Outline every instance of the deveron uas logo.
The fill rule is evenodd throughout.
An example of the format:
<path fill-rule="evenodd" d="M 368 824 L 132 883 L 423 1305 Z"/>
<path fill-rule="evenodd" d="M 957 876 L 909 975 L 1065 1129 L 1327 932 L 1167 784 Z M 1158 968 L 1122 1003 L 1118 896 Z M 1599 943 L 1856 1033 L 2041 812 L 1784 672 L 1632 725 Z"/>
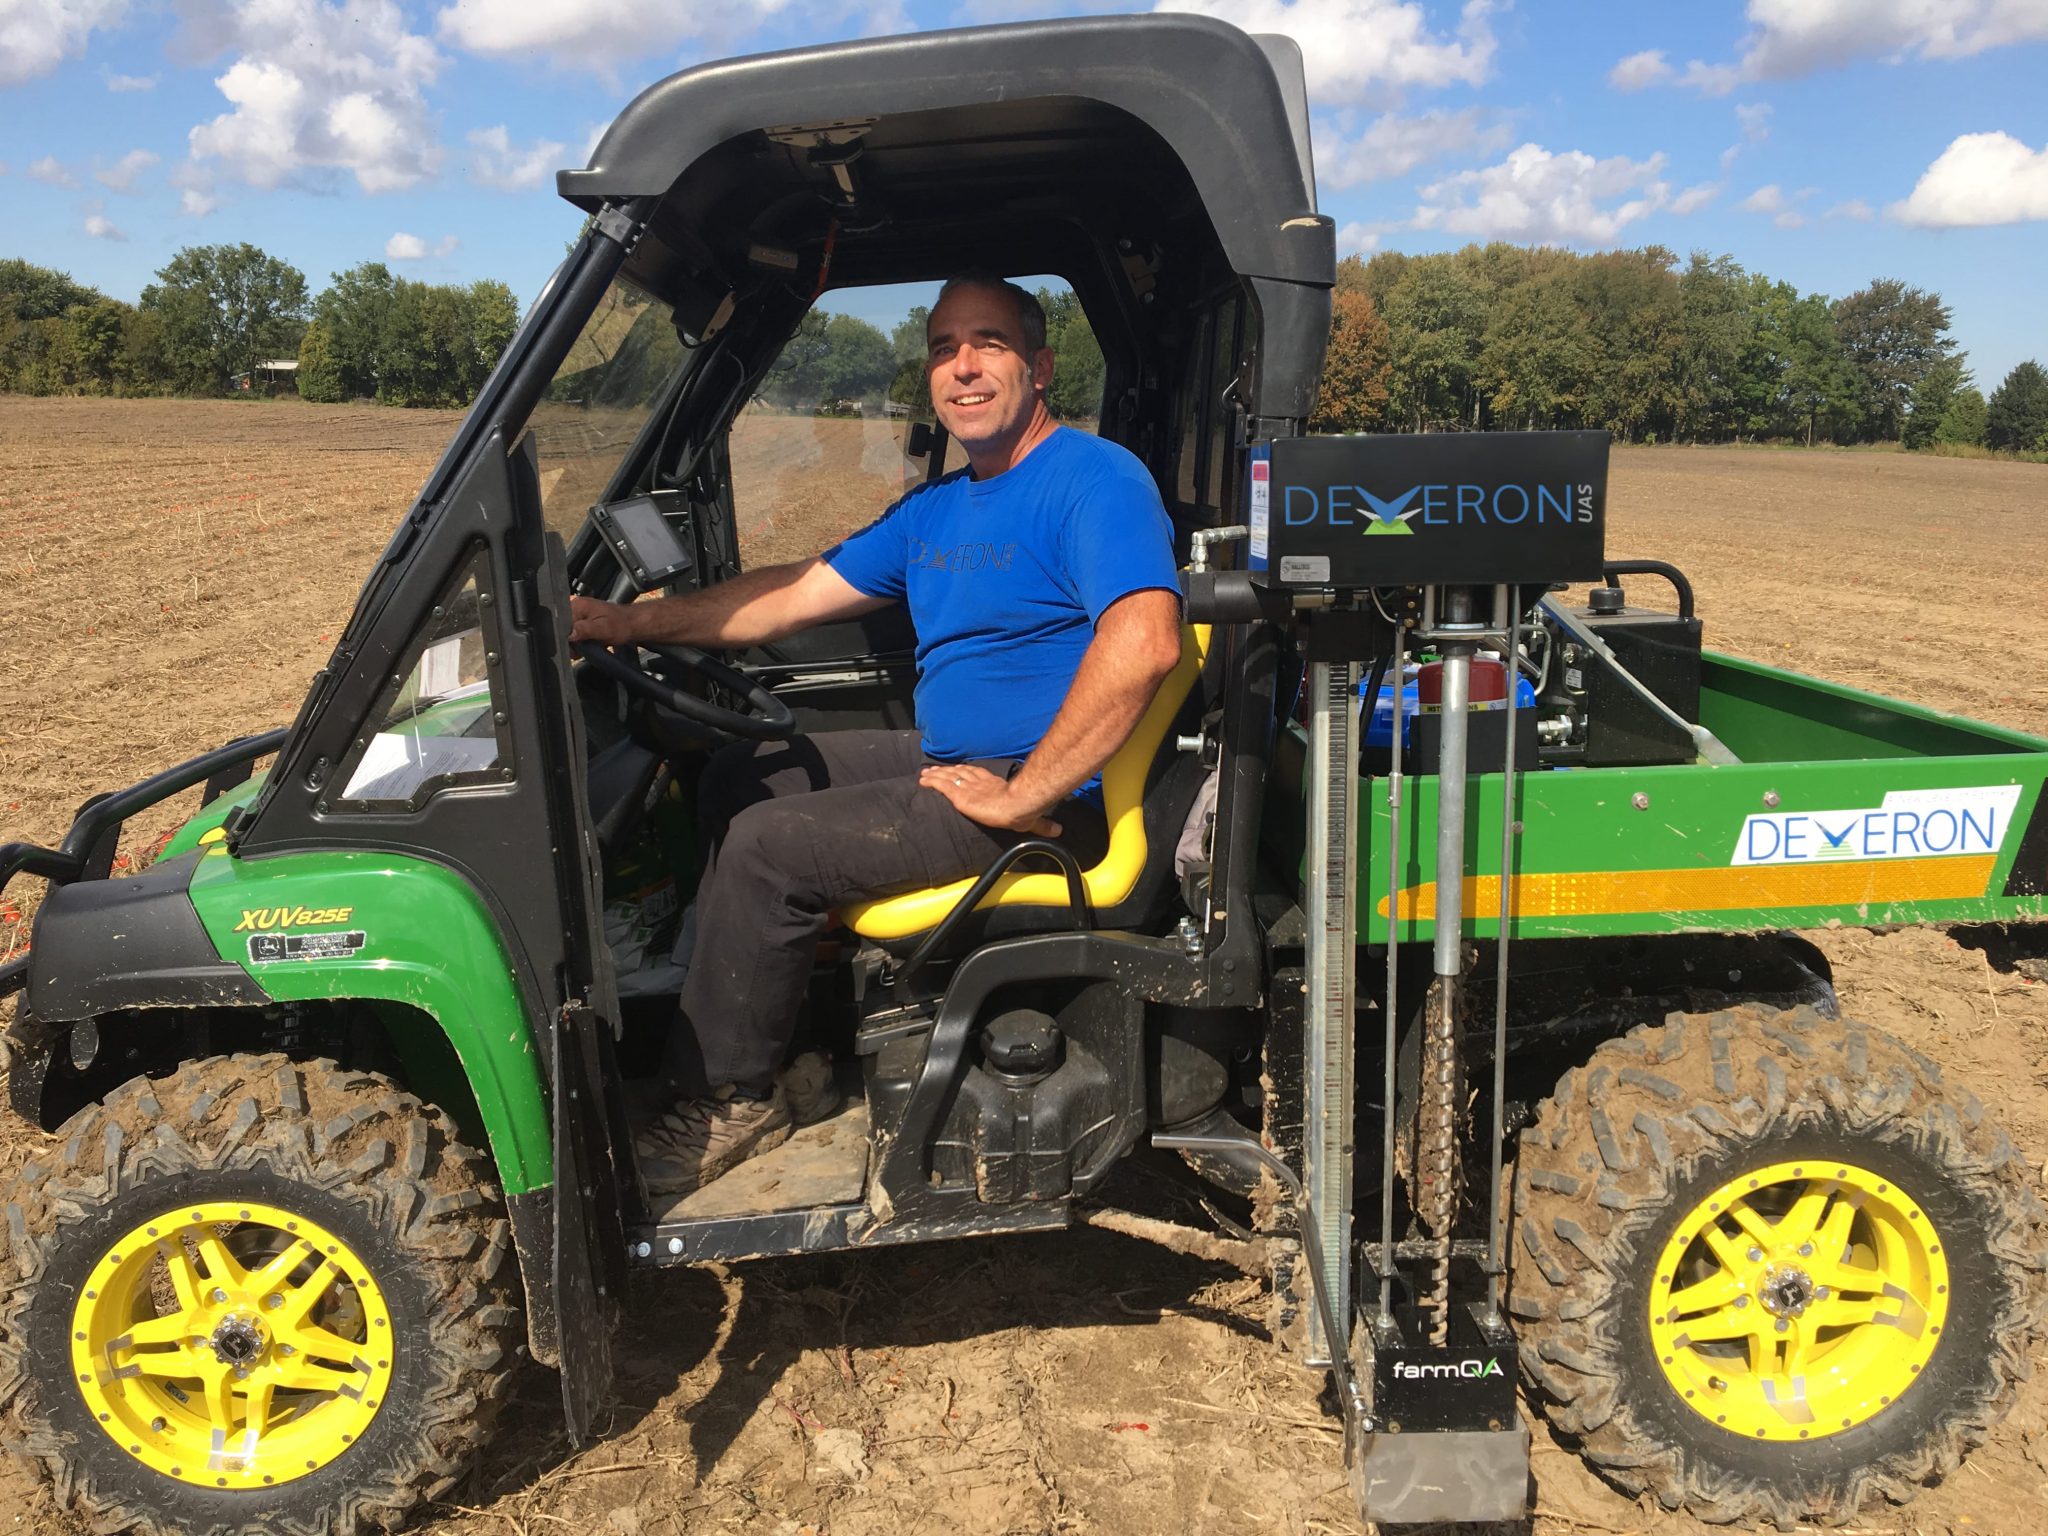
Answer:
<path fill-rule="evenodd" d="M 1423 482 L 1384 497 L 1360 485 L 1286 486 L 1281 515 L 1286 526 L 1299 527 L 1320 522 L 1335 527 L 1358 527 L 1365 536 L 1412 536 L 1418 527 L 1545 526 L 1569 527 L 1594 521 L 1592 484 L 1494 484 Z"/>

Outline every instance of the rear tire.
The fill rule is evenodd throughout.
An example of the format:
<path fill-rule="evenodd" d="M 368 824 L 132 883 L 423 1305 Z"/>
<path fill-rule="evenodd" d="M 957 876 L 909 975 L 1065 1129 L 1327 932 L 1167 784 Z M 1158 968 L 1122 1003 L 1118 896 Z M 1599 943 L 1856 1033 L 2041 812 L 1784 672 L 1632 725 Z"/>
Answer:
<path fill-rule="evenodd" d="M 1606 1043 L 1562 1081 L 1521 1140 L 1515 1187 L 1515 1258 L 1510 1295 L 1525 1377 L 1546 1414 L 1613 1483 L 1713 1522 L 1840 1523 L 1877 1497 L 1901 1502 L 1953 1470 L 2009 1409 L 2048 1311 L 2048 1224 L 2026 1168 L 1971 1094 L 1945 1082 L 1935 1064 L 1879 1032 L 1805 1008 L 1778 1015 L 1749 1010 L 1671 1019 Z"/>
<path fill-rule="evenodd" d="M 0 1397 L 7 1434 L 47 1471 L 58 1500 L 100 1529 L 200 1536 L 339 1536 L 400 1523 L 416 1504 L 451 1487 L 489 1434 L 523 1335 L 507 1223 L 484 1158 L 459 1143 L 451 1122 L 381 1077 L 273 1056 L 196 1060 L 165 1080 L 135 1079 L 68 1121 L 54 1163 L 25 1169 L 8 1205 L 0 1250 L 15 1283 L 0 1312 Z"/>

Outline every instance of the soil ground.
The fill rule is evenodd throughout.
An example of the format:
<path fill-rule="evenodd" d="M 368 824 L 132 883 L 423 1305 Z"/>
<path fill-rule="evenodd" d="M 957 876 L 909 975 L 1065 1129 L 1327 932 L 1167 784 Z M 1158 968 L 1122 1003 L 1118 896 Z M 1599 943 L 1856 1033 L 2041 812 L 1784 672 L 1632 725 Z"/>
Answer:
<path fill-rule="evenodd" d="M 1090 1229 L 1069 1234 L 674 1273 L 638 1282 L 618 1403 L 596 1445 L 573 1453 L 554 1428 L 553 1377 L 534 1370 L 477 1477 L 418 1526 L 443 1536 L 531 1536 L 567 1526 L 603 1536 L 955 1532 L 1347 1532 L 1357 1530 L 1334 1428 L 1309 1379 L 1270 1347 L 1259 1284 L 1220 1267 Z M 361 581 L 454 427 L 453 415 L 279 402 L 111 403 L 0 398 L 0 840 L 58 838 L 78 802 L 237 735 L 287 722 L 347 616 Z M 1611 552 L 1674 560 L 1691 574 L 1714 647 L 2048 736 L 2048 674 L 2034 653 L 2048 601 L 2048 469 L 1859 452 L 1619 448 L 1613 462 Z M 2048 951 L 2040 934 L 1921 930 L 1813 934 L 1834 964 L 1845 1009 L 1931 1054 L 1994 1110 L 2038 1172 L 2048 1157 L 2048 991 L 2018 963 Z M 879 423 L 765 423 L 736 456 L 754 554 L 793 554 L 864 520 L 880 503 L 832 493 L 857 464 L 864 498 L 901 478 Z M 2048 1373 L 2041 1373 L 1998 1433 L 1950 1481 L 1903 1508 L 1864 1511 L 1856 1530 L 1913 1534 L 2035 1531 L 2048 1504 Z M 1703 1526 L 1635 1506 L 1592 1476 L 1538 1424 L 1534 1533 L 1698 1533 Z M 75 1534 L 22 1467 L 0 1465 L 0 1529 Z M 11 1123 L 0 1135 L 0 1176 L 29 1156 L 33 1138 Z M 184 814 L 171 805 L 123 851 L 131 858 Z M 0 910 L 0 956 L 25 928 Z"/>

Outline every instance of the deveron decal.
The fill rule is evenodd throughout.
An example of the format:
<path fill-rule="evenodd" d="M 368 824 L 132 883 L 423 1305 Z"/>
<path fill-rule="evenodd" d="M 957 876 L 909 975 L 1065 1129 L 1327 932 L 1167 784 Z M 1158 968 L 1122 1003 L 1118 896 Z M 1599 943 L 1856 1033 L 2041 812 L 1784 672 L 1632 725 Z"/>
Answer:
<path fill-rule="evenodd" d="M 1781 810 L 1746 818 L 1729 862 L 1733 865 L 1769 865 L 1958 856 L 1995 855 L 2001 850 L 2020 794 L 2019 784 L 1891 791 L 1878 806 L 1806 811 Z"/>

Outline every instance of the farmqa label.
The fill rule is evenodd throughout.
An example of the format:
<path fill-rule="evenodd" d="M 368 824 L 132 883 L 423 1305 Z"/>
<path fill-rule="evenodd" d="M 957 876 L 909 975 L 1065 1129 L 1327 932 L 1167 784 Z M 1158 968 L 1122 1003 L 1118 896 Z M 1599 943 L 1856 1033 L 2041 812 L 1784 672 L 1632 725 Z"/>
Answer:
<path fill-rule="evenodd" d="M 2017 784 L 1970 788 L 1893 791 L 1875 808 L 1793 812 L 1781 811 L 1747 817 L 1736 845 L 1731 865 L 1771 865 L 1925 857 L 1996 854 L 2002 845 L 2021 790 Z"/>

